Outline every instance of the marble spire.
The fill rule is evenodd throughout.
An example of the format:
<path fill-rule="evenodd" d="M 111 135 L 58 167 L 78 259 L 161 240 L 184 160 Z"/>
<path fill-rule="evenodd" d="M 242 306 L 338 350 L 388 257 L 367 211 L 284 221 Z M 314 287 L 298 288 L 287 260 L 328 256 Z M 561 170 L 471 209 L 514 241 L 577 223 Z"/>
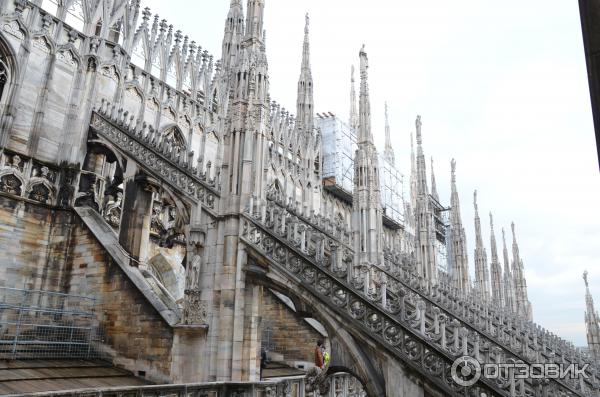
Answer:
<path fill-rule="evenodd" d="M 374 145 L 373 135 L 371 129 L 371 116 L 370 101 L 368 81 L 368 59 L 364 44 L 360 51 L 360 79 L 359 102 L 359 121 L 357 137 L 357 144 L 365 144 Z"/>
<path fill-rule="evenodd" d="M 516 301 L 514 291 L 514 282 L 510 266 L 509 259 L 508 249 L 507 248 L 504 228 L 502 228 L 503 252 L 504 271 L 503 274 L 503 283 L 505 302 L 505 307 L 509 312 L 514 313 L 516 312 Z"/>
<path fill-rule="evenodd" d="M 477 198 L 477 190 L 474 193 L 475 228 L 476 240 L 476 245 L 474 253 L 475 263 L 475 293 L 484 301 L 489 301 L 490 296 L 489 285 L 489 277 L 487 263 L 487 254 L 483 244 L 480 219 L 478 211 Z"/>
<path fill-rule="evenodd" d="M 241 0 L 231 0 L 230 7 L 225 24 L 224 36 L 222 44 L 222 70 L 227 73 L 233 65 L 234 66 L 240 50 L 240 46 L 244 36 L 244 17 Z"/>
<path fill-rule="evenodd" d="M 389 121 L 388 106 L 387 102 L 385 102 L 385 144 L 384 157 L 386 161 L 392 165 L 395 165 L 395 157 L 394 152 L 391 141 L 391 134 Z"/>
<path fill-rule="evenodd" d="M 431 194 L 434 199 L 438 202 L 440 201 L 439 199 L 439 195 L 437 191 L 437 187 L 434 170 L 433 162 L 433 158 L 432 156 L 430 160 L 431 168 Z"/>
<path fill-rule="evenodd" d="M 452 158 L 451 165 L 451 190 L 450 207 L 450 242 L 451 256 L 452 260 L 450 264 L 451 274 L 454 285 L 465 295 L 469 292 L 470 284 L 469 276 L 468 257 L 466 245 L 466 234 L 462 222 L 460 208 L 460 202 L 456 182 L 456 161 Z"/>
<path fill-rule="evenodd" d="M 416 189 L 416 203 L 415 214 L 416 218 L 415 235 L 417 251 L 417 269 L 420 274 L 434 283 L 437 282 L 437 262 L 435 245 L 436 241 L 435 226 L 431 201 L 427 184 L 426 163 L 423 148 L 422 126 L 421 117 L 417 116 L 415 123 L 416 131 L 417 150 L 416 163 L 415 183 Z"/>
<path fill-rule="evenodd" d="M 368 79 L 368 58 L 364 47 L 359 51 L 360 61 L 360 77 L 359 120 L 357 149 L 355 153 L 354 170 L 353 215 L 352 213 L 355 268 L 361 271 L 364 276 L 364 294 L 368 294 L 374 289 L 373 266 L 383 264 L 383 239 L 382 206 L 380 196 L 379 170 L 377 153 L 373 140 L 371 125 L 370 105 Z"/>
<path fill-rule="evenodd" d="M 513 252 L 513 258 L 512 267 L 517 314 L 531 321 L 532 319 L 532 311 L 531 304 L 528 299 L 526 280 L 524 274 L 524 268 L 522 259 L 520 257 L 518 244 L 516 239 L 515 226 L 514 221 L 511 225 L 513 240 L 512 248 Z"/>
<path fill-rule="evenodd" d="M 502 275 L 502 271 L 499 260 L 496 239 L 494 231 L 494 226 L 492 212 L 489 213 L 490 221 L 490 245 L 491 253 L 490 276 L 491 289 L 492 303 L 498 307 L 504 307 L 504 296 Z"/>
<path fill-rule="evenodd" d="M 306 14 L 302 57 L 301 72 L 298 82 L 296 114 L 296 126 L 298 130 L 308 133 L 312 131 L 314 127 L 314 114 L 313 91 L 313 82 L 310 61 L 309 25 L 310 20 L 308 14 Z"/>
<path fill-rule="evenodd" d="M 586 304 L 585 319 L 588 347 L 592 356 L 596 362 L 600 362 L 600 327 L 599 322 L 600 318 L 597 311 L 595 309 L 593 299 L 589 290 L 588 277 L 587 269 L 583 274 L 586 290 Z"/>
<path fill-rule="evenodd" d="M 247 0 L 246 33 L 245 39 L 254 43 L 259 43 L 264 46 L 264 16 L 265 0 Z"/>

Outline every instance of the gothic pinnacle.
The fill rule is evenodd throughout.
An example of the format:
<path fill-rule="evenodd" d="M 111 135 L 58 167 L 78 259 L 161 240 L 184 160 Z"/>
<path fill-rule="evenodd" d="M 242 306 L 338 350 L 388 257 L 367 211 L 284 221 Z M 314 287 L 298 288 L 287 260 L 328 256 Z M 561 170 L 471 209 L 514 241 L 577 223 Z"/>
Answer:
<path fill-rule="evenodd" d="M 306 14 L 305 21 L 304 37 L 302 57 L 301 73 L 298 82 L 296 118 L 296 125 L 298 129 L 306 133 L 312 131 L 314 127 L 313 88 L 313 82 L 310 64 L 309 22 L 310 22 L 308 14 Z"/>
<path fill-rule="evenodd" d="M 415 121 L 416 131 L 416 140 L 418 148 L 422 145 L 422 135 L 421 130 L 422 126 L 421 117 L 422 116 L 418 115 Z"/>
<path fill-rule="evenodd" d="M 454 158 L 451 161 L 451 181 L 453 188 L 455 188 L 456 180 L 456 162 Z"/>
<path fill-rule="evenodd" d="M 504 295 L 502 285 L 503 285 L 502 278 L 502 272 L 499 261 L 498 257 L 496 237 L 495 238 L 494 230 L 493 217 L 491 212 L 489 213 L 490 221 L 490 236 L 491 258 L 490 274 L 491 278 L 491 288 L 492 298 L 493 302 L 497 304 L 501 307 L 505 306 L 504 305 Z"/>
<path fill-rule="evenodd" d="M 486 251 L 483 245 L 483 241 L 481 231 L 481 226 L 477 202 L 477 192 L 475 189 L 474 194 L 475 225 L 476 241 L 476 245 L 474 254 L 475 258 L 475 272 L 476 280 L 475 278 L 476 291 L 480 298 L 486 302 L 489 298 L 489 277 L 487 263 L 487 256 Z"/>
<path fill-rule="evenodd" d="M 431 163 L 431 194 L 434 198 L 435 200 L 439 202 L 439 196 L 437 190 L 435 175 L 433 165 L 433 158 L 430 159 Z"/>
<path fill-rule="evenodd" d="M 587 279 L 588 273 L 586 269 L 583 274 L 584 284 L 585 282 L 586 290 L 588 290 L 589 292 L 588 278 Z"/>
<path fill-rule="evenodd" d="M 469 280 L 468 259 L 466 244 L 466 237 L 460 213 L 460 205 L 458 193 L 456 185 L 456 161 L 452 158 L 451 165 L 451 194 L 450 203 L 451 243 L 452 257 L 451 267 L 453 271 L 452 277 L 455 284 L 464 295 L 468 293 L 470 284 Z"/>
<path fill-rule="evenodd" d="M 587 269 L 583 274 L 586 290 L 586 307 L 585 316 L 586 332 L 588 347 L 595 361 L 600 361 L 600 326 L 599 321 L 600 319 L 594 305 L 593 299 L 589 290 L 588 277 Z"/>
<path fill-rule="evenodd" d="M 363 43 L 363 45 L 359 53 L 360 61 L 360 76 L 361 80 L 360 85 L 359 114 L 359 119 L 358 144 L 366 142 L 372 144 L 373 144 L 373 138 L 371 128 L 370 109 L 370 105 L 368 81 L 368 57 Z"/>
<path fill-rule="evenodd" d="M 310 20 L 308 12 L 305 16 L 305 20 L 304 39 L 303 45 L 302 66 L 302 71 L 307 70 L 310 74 L 310 55 L 309 32 L 309 28 Z"/>
<path fill-rule="evenodd" d="M 264 32 L 263 28 L 264 22 L 264 10 L 265 4 L 264 0 L 248 0 L 246 10 L 247 8 L 246 29 L 246 39 L 255 42 L 262 42 L 264 38 Z"/>
<path fill-rule="evenodd" d="M 395 157 L 394 152 L 391 141 L 391 134 L 389 121 L 388 106 L 387 102 L 385 102 L 385 145 L 384 156 L 387 162 L 393 165 L 395 164 Z"/>

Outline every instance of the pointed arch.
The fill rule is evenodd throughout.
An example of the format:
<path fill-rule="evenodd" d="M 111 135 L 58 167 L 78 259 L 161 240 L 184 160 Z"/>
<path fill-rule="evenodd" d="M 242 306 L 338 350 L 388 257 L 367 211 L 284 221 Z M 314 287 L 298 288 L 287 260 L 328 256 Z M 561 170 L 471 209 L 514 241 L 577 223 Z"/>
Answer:
<path fill-rule="evenodd" d="M 176 89 L 179 76 L 178 69 L 179 59 L 180 58 L 176 55 L 171 61 L 166 69 L 167 69 L 166 74 L 166 81 L 167 85 L 171 86 L 171 87 Z"/>
<path fill-rule="evenodd" d="M 220 147 L 220 141 L 215 132 L 210 130 L 205 137 L 204 152 L 204 160 L 205 164 L 212 164 L 211 175 L 207 175 L 208 178 L 214 176 L 215 171 L 214 171 L 217 160 Z"/>
<path fill-rule="evenodd" d="M 160 54 L 160 51 L 157 51 L 152 58 L 151 67 L 150 73 L 155 77 L 159 79 L 162 79 L 162 73 L 163 65 L 162 58 Z"/>
<path fill-rule="evenodd" d="M 144 70 L 145 70 L 149 53 L 147 43 L 147 38 L 145 32 L 144 32 L 134 41 L 132 54 L 132 58 L 131 62 L 135 65 Z"/>
<path fill-rule="evenodd" d="M 192 92 L 192 70 L 193 70 L 188 64 L 188 67 L 184 70 L 183 74 L 182 85 L 182 91 L 190 96 Z"/>
<path fill-rule="evenodd" d="M 120 18 L 114 23 L 109 27 L 108 38 L 108 40 L 120 45 L 124 44 L 123 43 L 123 22 L 122 18 Z"/>
<path fill-rule="evenodd" d="M 40 202 L 44 204 L 52 204 L 55 194 L 55 190 L 53 186 L 44 178 L 31 178 L 27 185 L 25 189 L 25 196 L 30 199 L 36 201 Z"/>
<path fill-rule="evenodd" d="M 19 171 L 14 169 L 5 169 L 0 171 L 0 191 L 14 195 L 21 196 L 25 185 L 25 181 L 23 177 Z"/>
<path fill-rule="evenodd" d="M 179 152 L 184 151 L 182 152 L 187 152 L 187 142 L 183 133 L 179 126 L 175 125 L 171 125 L 164 128 L 161 134 L 162 138 L 165 142 L 169 144 Z"/>
<path fill-rule="evenodd" d="M 4 113 L 4 109 L 10 102 L 10 97 L 11 99 L 15 80 L 18 75 L 18 67 L 14 53 L 9 45 L 0 34 L 0 118 Z"/>
<path fill-rule="evenodd" d="M 122 106 L 123 110 L 136 117 L 140 114 L 142 104 L 144 103 L 144 96 L 139 86 L 135 84 L 130 85 L 126 86 Z"/>

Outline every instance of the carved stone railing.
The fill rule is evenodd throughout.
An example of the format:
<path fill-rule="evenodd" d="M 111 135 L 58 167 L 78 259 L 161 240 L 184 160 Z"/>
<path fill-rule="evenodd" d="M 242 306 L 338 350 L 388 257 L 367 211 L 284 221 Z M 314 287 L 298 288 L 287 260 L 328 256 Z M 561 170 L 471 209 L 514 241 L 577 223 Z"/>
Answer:
<path fill-rule="evenodd" d="M 242 216 L 242 240 L 257 254 L 262 256 L 302 287 L 314 294 L 328 307 L 344 317 L 351 324 L 370 338 L 375 340 L 408 366 L 420 373 L 449 395 L 458 395 L 462 389 L 451 377 L 451 367 L 455 358 L 461 355 L 466 347 L 467 335 L 459 331 L 465 328 L 453 323 L 448 327 L 444 324 L 435 335 L 425 328 L 425 307 L 416 304 L 416 297 L 411 308 L 406 297 L 390 300 L 385 308 L 365 295 L 347 281 L 347 269 L 335 269 L 330 262 L 318 260 L 306 250 L 301 250 L 293 246 L 271 227 L 261 223 L 249 216 Z M 485 381 L 480 381 L 473 389 L 490 396 L 510 395 L 507 391 L 493 392 L 494 387 Z M 505 378 L 504 383 L 509 387 L 510 381 Z M 435 340 L 442 341 L 437 344 L 431 342 Z M 455 342 L 450 345 L 447 340 Z"/>
<path fill-rule="evenodd" d="M 579 348 L 575 348 L 573 344 L 558 337 L 535 323 L 525 320 L 508 311 L 494 308 L 491 304 L 481 301 L 474 295 L 465 296 L 448 282 L 439 282 L 434 285 L 421 276 L 414 273 L 411 268 L 388 265 L 384 266 L 392 273 L 390 289 L 394 289 L 394 283 L 411 289 L 437 304 L 446 311 L 458 317 L 472 328 L 501 344 L 515 355 L 520 357 L 527 362 L 543 362 L 589 364 L 591 373 L 598 372 L 594 362 L 588 354 Z"/>
<path fill-rule="evenodd" d="M 569 357 L 555 358 L 542 343 L 525 344 L 522 353 L 512 348 L 517 344 L 516 332 L 507 330 L 502 340 L 496 340 L 492 332 L 482 333 L 468 322 L 436 302 L 435 288 L 425 289 L 426 283 L 414 275 L 409 275 L 402 281 L 379 268 L 375 269 L 375 277 L 365 274 L 353 275 L 351 261 L 337 261 L 331 251 L 340 244 L 306 224 L 298 224 L 297 218 L 292 218 L 278 207 L 266 204 L 263 209 L 253 205 L 250 216 L 244 218 L 242 238 L 245 242 L 308 290 L 314 293 L 328 306 L 335 309 L 350 320 L 352 324 L 383 344 L 388 350 L 451 394 L 457 393 L 461 388 L 450 378 L 449 371 L 453 360 L 464 355 L 474 357 L 482 363 L 521 363 L 568 362 Z M 586 372 L 587 378 L 551 380 L 515 379 L 513 373 L 509 371 L 493 381 L 481 379 L 474 390 L 487 391 L 488 396 L 492 388 L 495 395 L 537 395 L 560 396 L 592 395 L 597 389 L 598 381 L 594 371 Z"/>
<path fill-rule="evenodd" d="M 193 152 L 186 153 L 177 149 L 163 139 L 154 128 L 138 121 L 134 122 L 133 117 L 128 117 L 127 111 L 117 110 L 103 99 L 102 106 L 93 113 L 91 121 L 91 127 L 94 132 L 114 145 L 116 149 L 121 150 L 128 157 L 132 158 L 153 175 L 166 183 L 183 195 L 195 201 L 201 202 L 204 208 L 212 210 L 218 208 L 217 202 L 220 196 L 218 189 L 218 179 L 207 180 L 206 174 L 192 166 Z"/>
<path fill-rule="evenodd" d="M 296 205 L 291 198 L 288 198 L 286 203 L 286 196 L 277 191 L 267 191 L 267 199 L 269 203 L 275 204 L 281 208 L 286 210 L 289 214 L 297 217 L 303 222 L 307 224 L 350 248 L 352 243 L 352 233 L 345 223 L 338 219 L 333 219 L 317 214 L 313 211 L 309 212 Z M 253 196 L 253 203 L 259 203 L 257 198 Z"/>
<path fill-rule="evenodd" d="M 442 278 L 435 285 L 415 272 L 415 265 L 409 256 L 391 252 L 386 252 L 384 265 L 375 269 L 376 274 L 375 279 L 385 279 L 384 288 L 396 293 L 399 289 L 408 289 L 422 297 L 430 303 L 438 305 L 444 315 L 457 317 L 471 333 L 478 333 L 506 349 L 510 354 L 526 363 L 572 363 L 582 366 L 589 363 L 589 370 L 585 371 L 590 380 L 599 372 L 589 355 L 583 351 L 532 322 L 526 321 L 505 310 L 497 310 L 488 303 L 479 301 L 475 295 L 466 296 L 451 285 L 450 281 Z M 265 220 L 284 216 L 288 225 L 293 224 L 296 230 L 314 229 L 307 233 L 320 242 L 324 238 L 318 236 L 320 231 L 328 238 L 333 240 L 327 246 L 344 246 L 343 257 L 350 260 L 345 262 L 351 267 L 352 248 L 342 241 L 336 240 L 336 236 L 311 223 L 310 219 L 292 211 L 288 214 L 280 210 L 286 210 L 280 202 L 268 196 L 267 203 L 262 203 L 268 210 L 254 208 L 253 215 L 264 213 Z M 372 296 L 382 297 L 381 286 L 375 281 Z M 299 227 L 298 222 L 302 223 Z"/>

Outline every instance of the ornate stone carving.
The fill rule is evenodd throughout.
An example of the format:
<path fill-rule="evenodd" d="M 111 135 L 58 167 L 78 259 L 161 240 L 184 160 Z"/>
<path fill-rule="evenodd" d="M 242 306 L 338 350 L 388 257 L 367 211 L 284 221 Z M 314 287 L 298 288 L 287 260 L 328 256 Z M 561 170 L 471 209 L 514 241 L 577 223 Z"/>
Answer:
<path fill-rule="evenodd" d="M 111 226 L 115 227 L 119 227 L 120 221 L 121 220 L 122 202 L 123 195 L 121 192 L 117 192 L 115 199 L 108 202 L 105 209 L 104 214 L 104 218 Z"/>
<path fill-rule="evenodd" d="M 57 204 L 62 207 L 70 207 L 71 203 L 75 189 L 73 185 L 76 173 L 75 169 L 67 168 L 62 171 L 62 178 L 57 200 L 58 202 Z"/>
<path fill-rule="evenodd" d="M 101 74 L 118 83 L 119 79 L 114 66 L 108 66 L 101 69 Z"/>
<path fill-rule="evenodd" d="M 62 62 L 72 67 L 77 67 L 77 62 L 75 58 L 70 50 L 66 50 L 57 53 L 57 59 Z"/>
<path fill-rule="evenodd" d="M 46 54 L 49 54 L 51 50 L 50 51 L 50 46 L 47 40 L 44 36 L 39 36 L 41 37 L 36 37 L 33 41 L 33 46 L 41 51 Z"/>
<path fill-rule="evenodd" d="M 0 191 L 11 194 L 21 196 L 21 187 L 22 183 L 16 176 L 12 174 L 8 174 L 0 178 Z"/>
<path fill-rule="evenodd" d="M 207 318 L 207 308 L 204 302 L 201 301 L 200 281 L 200 277 L 203 259 L 203 251 L 205 236 L 204 231 L 196 227 L 191 227 L 188 238 L 187 245 L 187 258 L 184 303 L 183 322 L 190 325 L 195 324 L 206 324 Z"/>
<path fill-rule="evenodd" d="M 184 293 L 184 298 L 182 322 L 186 325 L 203 325 L 207 323 L 208 314 L 206 304 L 201 299 L 201 292 L 198 290 L 188 290 L 186 289 Z"/>
<path fill-rule="evenodd" d="M 12 21 L 5 23 L 3 27 L 3 30 L 20 40 L 24 40 L 24 34 L 22 30 L 21 30 L 17 21 Z"/>
<path fill-rule="evenodd" d="M 31 188 L 28 198 L 45 204 L 49 204 L 50 194 L 50 190 L 42 183 L 38 183 Z"/>
<path fill-rule="evenodd" d="M 141 131 L 130 130 L 126 127 L 117 128 L 95 113 L 92 118 L 92 127 L 99 134 L 118 146 L 123 152 L 134 159 L 143 166 L 152 171 L 179 192 L 195 201 L 199 201 L 204 204 L 206 209 L 215 209 L 215 202 L 218 197 L 218 192 L 200 180 L 188 170 L 175 162 L 153 147 L 153 138 L 150 133 L 142 136 Z"/>
<path fill-rule="evenodd" d="M 337 310 L 349 318 L 349 325 L 363 329 L 373 338 L 387 345 L 402 361 L 431 380 L 442 380 L 437 385 L 451 395 L 461 390 L 449 374 L 454 357 L 466 354 L 495 362 L 511 359 L 527 362 L 533 355 L 520 353 L 532 350 L 526 346 L 536 347 L 535 343 L 530 337 L 532 330 L 522 324 L 513 331 L 514 323 L 508 326 L 511 343 L 507 344 L 494 335 L 500 331 L 493 331 L 489 326 L 499 317 L 490 315 L 492 309 L 472 303 L 463 306 L 457 305 L 461 298 L 447 298 L 454 290 L 445 284 L 432 285 L 414 272 L 414 266 L 403 267 L 393 264 L 393 274 L 373 266 L 374 293 L 365 296 L 362 291 L 364 282 L 356 286 L 348 283 L 346 272 L 330 273 L 332 257 L 319 262 L 317 250 L 298 251 L 286 228 L 281 227 L 287 215 L 276 208 L 268 207 L 266 213 L 252 210 L 250 214 L 262 214 L 243 223 L 242 240 L 270 261 L 272 265 L 321 298 L 326 305 Z M 550 394 L 559 392 L 571 396 L 580 395 L 581 386 L 589 390 L 596 381 L 594 372 L 588 370 L 586 379 L 573 380 L 552 380 L 545 385 L 533 384 L 531 380 L 524 380 L 525 391 L 540 387 Z M 484 380 L 472 387 L 471 391 L 493 395 L 498 392 L 507 394 L 511 379 L 504 376 L 493 385 Z M 575 358 L 575 354 L 554 354 L 542 355 L 544 362 L 561 362 L 559 356 Z M 486 312 L 465 318 L 467 313 L 475 314 L 484 307 Z M 305 223 L 312 229 L 310 234 L 323 233 Z M 383 293 L 388 297 L 386 301 L 381 299 Z M 565 345 L 560 348 L 563 352 L 569 347 Z M 331 246 L 341 244 L 335 241 Z"/>

